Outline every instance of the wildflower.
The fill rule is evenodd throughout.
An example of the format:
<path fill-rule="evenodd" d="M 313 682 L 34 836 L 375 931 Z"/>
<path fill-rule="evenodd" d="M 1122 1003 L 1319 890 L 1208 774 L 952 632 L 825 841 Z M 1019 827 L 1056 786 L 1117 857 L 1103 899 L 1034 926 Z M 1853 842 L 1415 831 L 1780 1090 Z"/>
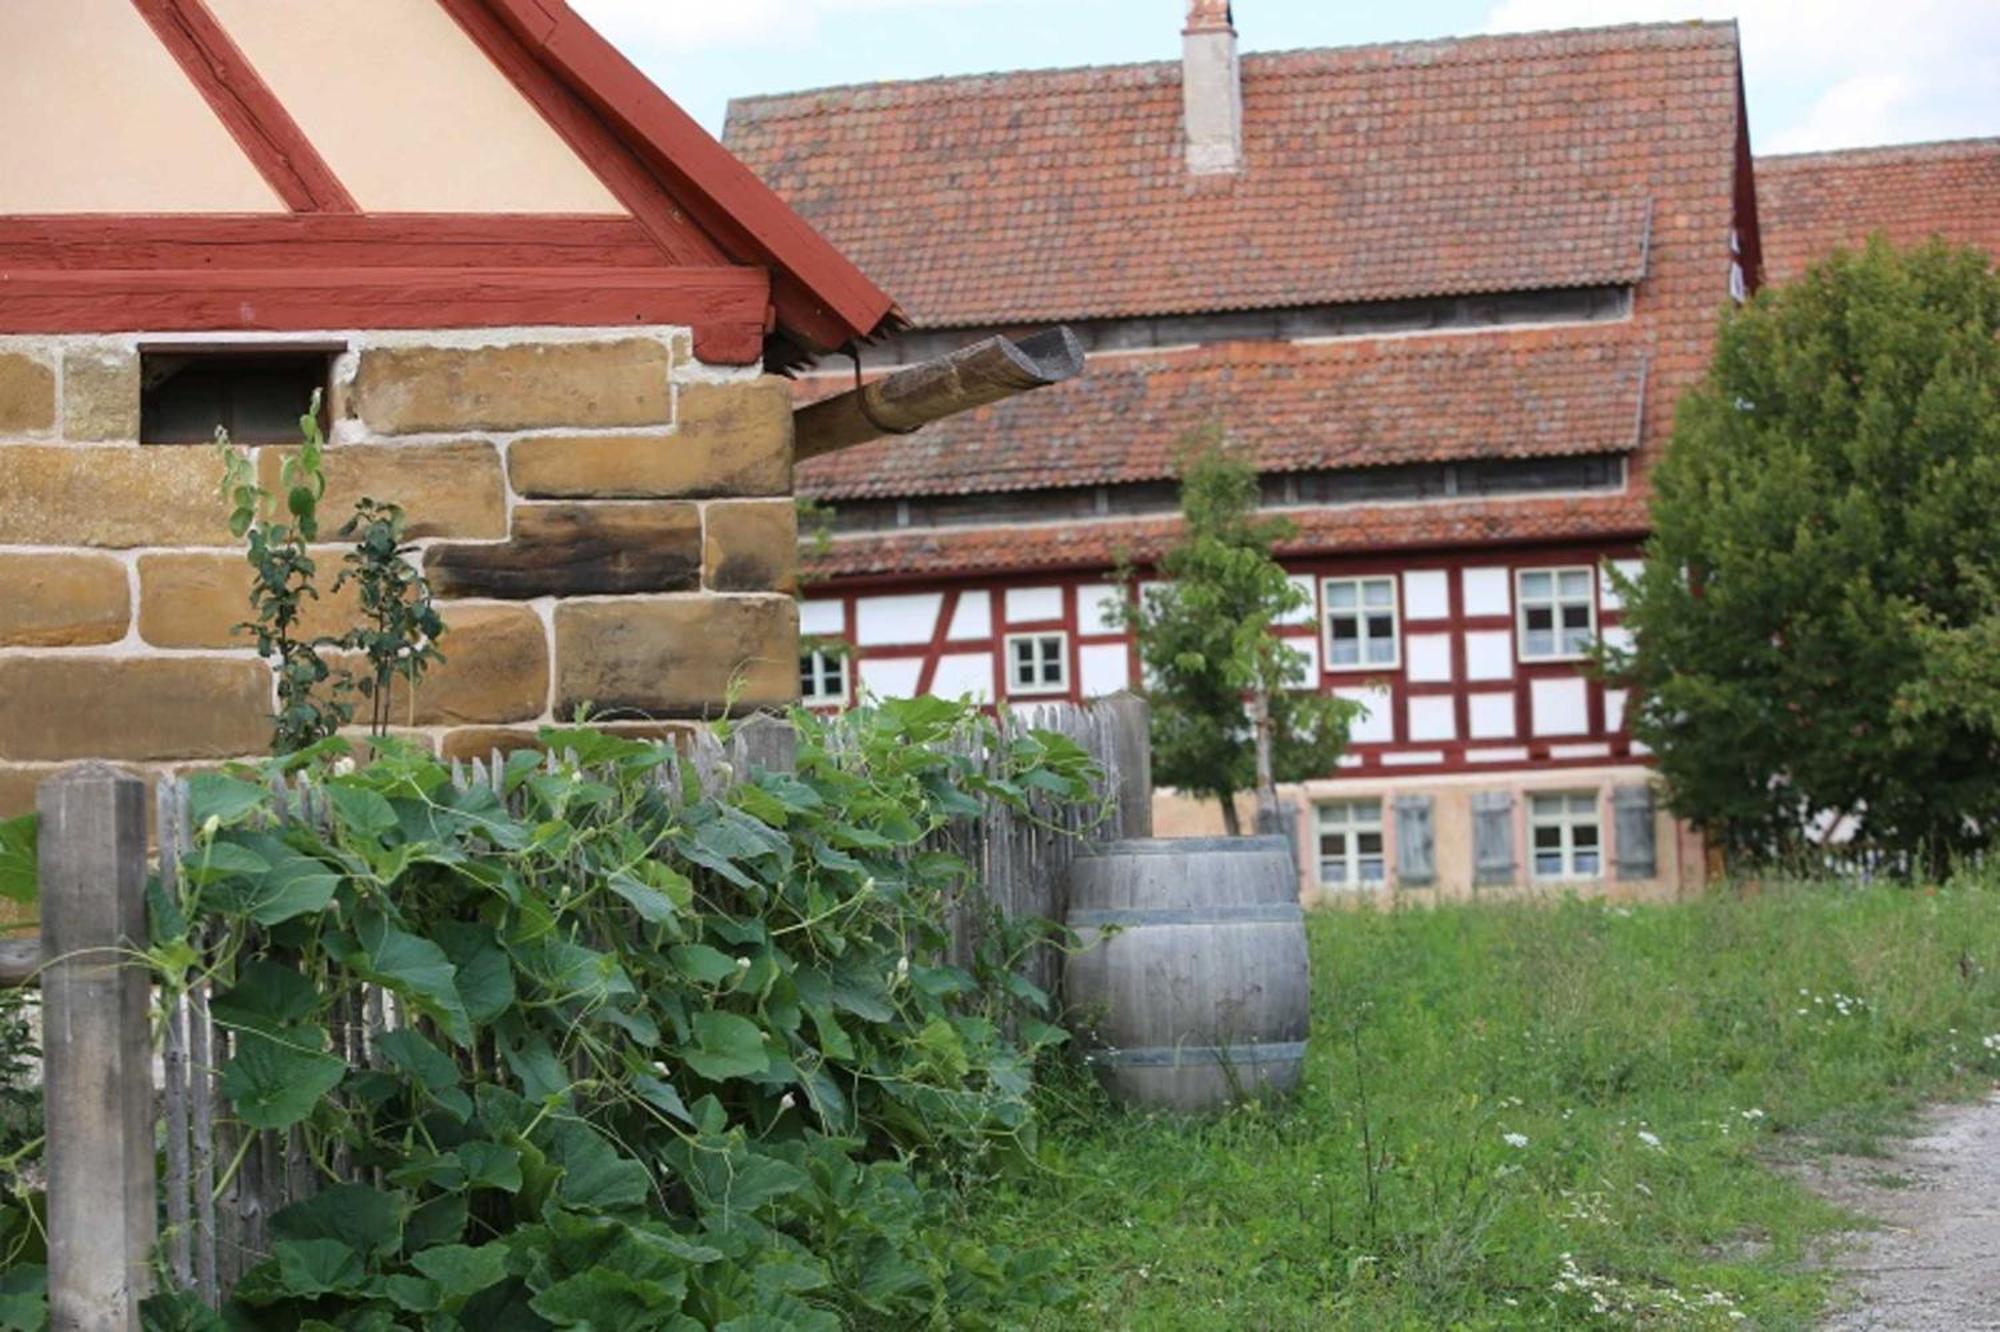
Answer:
<path fill-rule="evenodd" d="M 790 1092 L 786 1092 L 780 1099 L 779 1106 L 781 1111 L 790 1109 L 794 1107 L 796 1103 L 794 1094 Z"/>
<path fill-rule="evenodd" d="M 1642 1143 L 1655 1150 L 1663 1150 L 1661 1140 L 1656 1134 L 1644 1129 L 1637 1130 L 1637 1136 Z"/>
<path fill-rule="evenodd" d="M 1751 1108 L 1741 1112 L 1741 1116 L 1745 1121 L 1754 1122 L 1765 1118 L 1765 1112 L 1759 1108 Z"/>
<path fill-rule="evenodd" d="M 2000 1054 L 2000 1032 L 1983 1038 L 1982 1047 L 1990 1053 Z"/>
<path fill-rule="evenodd" d="M 219 829 L 220 825 L 219 815 L 211 814 L 204 821 L 201 829 L 204 840 L 212 839 Z"/>
<path fill-rule="evenodd" d="M 1525 1135 L 1515 1132 L 1505 1132 L 1502 1136 L 1505 1143 L 1512 1148 L 1519 1149 L 1526 1148 L 1529 1144 L 1529 1138 Z"/>
<path fill-rule="evenodd" d="M 331 768 L 334 776 L 344 776 L 352 774 L 357 768 L 353 757 L 341 757 L 335 761 Z"/>
<path fill-rule="evenodd" d="M 899 958 L 896 970 L 898 980 L 907 979 L 910 969 L 910 959 L 906 954 Z"/>
<path fill-rule="evenodd" d="M 750 958 L 739 956 L 736 960 L 735 964 L 738 971 L 747 971 L 751 965 Z"/>

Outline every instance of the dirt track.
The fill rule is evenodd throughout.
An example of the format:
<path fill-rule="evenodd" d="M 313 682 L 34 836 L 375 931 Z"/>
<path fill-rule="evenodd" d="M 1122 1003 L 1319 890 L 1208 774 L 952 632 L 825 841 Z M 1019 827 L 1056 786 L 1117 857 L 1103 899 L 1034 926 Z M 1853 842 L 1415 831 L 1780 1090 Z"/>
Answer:
<path fill-rule="evenodd" d="M 1821 1193 L 1882 1223 L 1879 1230 L 1862 1232 L 1833 1260 L 1850 1278 L 1825 1332 L 1989 1332 L 2000 1330 L 2000 1094 L 1981 1103 L 1937 1108 L 1927 1115 L 1918 1136 L 1899 1144 L 1887 1159 L 1836 1158 L 1813 1167 L 1806 1181 Z"/>

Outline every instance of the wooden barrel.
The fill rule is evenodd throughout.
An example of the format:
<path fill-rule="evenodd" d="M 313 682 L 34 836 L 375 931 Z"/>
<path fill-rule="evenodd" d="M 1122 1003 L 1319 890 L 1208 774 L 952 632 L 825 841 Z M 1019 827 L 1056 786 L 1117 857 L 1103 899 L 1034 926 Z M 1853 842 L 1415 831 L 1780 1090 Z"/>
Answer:
<path fill-rule="evenodd" d="M 1071 867 L 1069 923 L 1080 943 L 1066 964 L 1066 996 L 1074 1021 L 1092 1048 L 1092 1060 L 1114 1095 L 1139 1106 L 1185 1112 L 1215 1109 L 1239 1097 L 1296 1088 L 1305 1054 L 1310 1000 L 1307 951 L 1294 864 L 1284 838 L 1272 837 L 1125 840 L 1099 844 L 1077 856 Z"/>

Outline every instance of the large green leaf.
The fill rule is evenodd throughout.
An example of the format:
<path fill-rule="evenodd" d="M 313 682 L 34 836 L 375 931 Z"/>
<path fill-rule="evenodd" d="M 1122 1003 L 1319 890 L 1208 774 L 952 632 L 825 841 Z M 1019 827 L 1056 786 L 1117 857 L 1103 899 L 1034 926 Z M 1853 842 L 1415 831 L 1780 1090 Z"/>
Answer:
<path fill-rule="evenodd" d="M 237 1052 L 222 1069 L 222 1090 L 244 1122 L 259 1130 L 283 1130 L 306 1119 L 320 1100 L 337 1086 L 348 1069 L 344 1060 L 323 1053 L 327 1036 L 319 1027 L 297 1026 L 274 1032 L 241 1032 Z"/>
<path fill-rule="evenodd" d="M 681 1057 L 698 1073 L 714 1081 L 761 1074 L 770 1069 L 770 1058 L 765 1048 L 762 1029 L 742 1016 L 710 1010 L 695 1014 L 693 1024 L 697 1043 L 680 1051 Z"/>
<path fill-rule="evenodd" d="M 263 959 L 255 959 L 242 966 L 235 986 L 212 1000 L 211 1013 L 215 1021 L 224 1025 L 274 1033 L 297 1026 L 313 1014 L 319 1003 L 319 992 L 312 981 L 294 968 Z"/>
<path fill-rule="evenodd" d="M 262 786 L 217 772 L 197 772 L 188 779 L 189 814 L 192 825 L 199 829 L 212 817 L 223 827 L 235 824 L 270 800 L 272 794 Z"/>
<path fill-rule="evenodd" d="M 335 1240 L 364 1256 L 385 1257 L 401 1249 L 409 1202 L 406 1195 L 394 1194 L 356 1184 L 332 1184 L 306 1200 L 279 1211 L 271 1219 L 271 1230 L 278 1238 L 294 1240 Z"/>
<path fill-rule="evenodd" d="M 507 1247 L 500 1242 L 476 1247 L 456 1244 L 429 1248 L 413 1255 L 410 1262 L 418 1271 L 438 1284 L 447 1298 L 457 1298 L 474 1294 L 498 1283 L 507 1276 Z"/>
<path fill-rule="evenodd" d="M 515 988 L 512 964 L 489 926 L 466 922 L 448 922 L 435 928 L 432 935 L 456 969 L 455 984 L 468 1018 L 475 1025 L 490 1024 L 515 1003 Z"/>
<path fill-rule="evenodd" d="M 354 1293 L 364 1288 L 367 1276 L 361 1256 L 339 1239 L 283 1240 L 273 1246 L 272 1255 L 277 1264 L 278 1274 L 289 1294 L 305 1297 Z"/>
<path fill-rule="evenodd" d="M 646 1201 L 650 1192 L 650 1176 L 645 1164 L 620 1155 L 608 1140 L 580 1120 L 562 1120 L 555 1123 L 549 1134 L 550 1155 L 565 1171 L 558 1189 L 564 1201 L 573 1207 L 606 1210 L 635 1206 Z"/>
<path fill-rule="evenodd" d="M 387 799 L 375 790 L 336 781 L 327 787 L 338 822 L 344 830 L 363 838 L 377 840 L 398 826 L 397 815 Z"/>
<path fill-rule="evenodd" d="M 421 1014 L 438 1022 L 446 1035 L 459 1045 L 471 1045 L 472 1035 L 471 1023 L 458 989 L 456 968 L 438 944 L 393 926 L 381 914 L 372 912 L 362 915 L 358 930 L 362 950 L 349 957 L 349 964 L 365 979 L 387 987 L 409 1002 Z"/>
<path fill-rule="evenodd" d="M 378 1038 L 377 1046 L 392 1066 L 412 1079 L 426 1095 L 462 1123 L 470 1119 L 473 1109 L 472 1100 L 461 1087 L 458 1067 L 452 1060 L 415 1029 L 404 1028 L 388 1032 Z"/>
<path fill-rule="evenodd" d="M 685 1276 L 665 1279 L 641 1279 L 601 1266 L 555 1283 L 531 1300 L 531 1308 L 558 1328 L 585 1328 L 593 1332 L 654 1332 L 676 1310 L 685 1296 Z"/>
<path fill-rule="evenodd" d="M 471 1189 L 488 1188 L 510 1193 L 517 1192 L 522 1186 L 521 1156 L 517 1149 L 504 1144 L 481 1140 L 460 1144 L 455 1153 L 464 1170 L 466 1186 Z"/>

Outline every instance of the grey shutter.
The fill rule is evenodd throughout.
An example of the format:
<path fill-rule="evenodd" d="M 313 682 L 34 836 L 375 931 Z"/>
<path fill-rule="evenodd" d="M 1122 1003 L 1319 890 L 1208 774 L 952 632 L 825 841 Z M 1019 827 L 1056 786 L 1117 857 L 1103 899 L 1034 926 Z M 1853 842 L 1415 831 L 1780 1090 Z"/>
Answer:
<path fill-rule="evenodd" d="M 1396 820 L 1396 859 L 1397 881 L 1400 886 L 1413 887 L 1429 886 L 1435 881 L 1432 800 L 1429 796 L 1405 795 L 1396 798 L 1394 805 Z"/>
<path fill-rule="evenodd" d="M 1499 885 L 1517 883 L 1514 843 L 1513 795 L 1504 792 L 1474 794 L 1471 800 L 1474 842 L 1475 883 L 1481 885 Z"/>
<path fill-rule="evenodd" d="M 1639 880 L 1650 879 L 1657 876 L 1657 856 L 1655 832 L 1655 804 L 1653 790 L 1647 783 L 1615 787 L 1613 795 L 1617 865 L 1617 877 L 1621 880 Z"/>

